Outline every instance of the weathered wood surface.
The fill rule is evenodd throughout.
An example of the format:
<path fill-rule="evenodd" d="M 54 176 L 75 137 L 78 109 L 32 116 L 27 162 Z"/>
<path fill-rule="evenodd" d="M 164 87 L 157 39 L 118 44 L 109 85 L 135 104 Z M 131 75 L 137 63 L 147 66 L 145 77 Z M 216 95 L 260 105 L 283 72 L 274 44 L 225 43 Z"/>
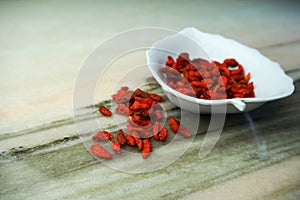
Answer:
<path fill-rule="evenodd" d="M 204 136 L 203 127 L 207 127 L 210 119 L 208 115 L 201 115 L 200 130 L 192 144 L 180 158 L 170 165 L 162 169 L 148 173 L 134 174 L 113 170 L 99 162 L 87 151 L 76 134 L 50 142 L 46 144 L 12 148 L 2 152 L 1 157 L 1 199 L 84 199 L 88 198 L 101 199 L 177 199 L 193 193 L 201 191 L 213 186 L 228 182 L 230 180 L 285 160 L 295 159 L 299 162 L 300 145 L 299 125 L 300 113 L 299 101 L 300 97 L 299 89 L 300 81 L 295 81 L 297 91 L 288 98 L 268 103 L 262 107 L 247 114 L 227 115 L 225 124 L 222 134 L 217 144 L 211 153 L 203 159 L 198 158 L 199 149 Z M 50 134 L 54 132 L 61 132 L 66 133 L 73 130 L 68 128 L 72 123 L 71 118 L 33 129 L 21 132 L 13 136 L 8 134 L 1 137 L 1 143 L 18 138 L 33 138 L 37 135 Z M 270 191 L 265 191 L 265 195 L 280 197 L 292 191 L 292 198 L 299 196 L 298 189 L 300 182 L 299 174 L 294 174 L 296 183 L 284 189 L 280 188 L 274 191 L 271 186 Z M 76 116 L 88 121 L 93 115 L 93 107 L 86 109 L 90 111 L 81 116 Z M 289 74 L 299 80 L 299 70 L 293 70 Z M 247 115 L 253 120 L 256 132 L 251 127 Z M 276 181 L 276 174 L 274 174 L 274 181 Z M 156 87 L 156 91 L 161 89 Z M 287 170 L 291 167 L 287 165 Z"/>
<path fill-rule="evenodd" d="M 190 1 L 186 3 L 170 1 L 149 1 L 141 3 L 133 0 L 125 1 L 52 1 L 46 2 L 31 0 L 22 2 L 2 1 L 0 6 L 1 26 L 0 38 L 1 92 L 0 177 L 0 199 L 181 199 L 300 199 L 300 191 L 299 102 L 300 70 L 299 1 L 217 1 Z M 114 170 L 98 162 L 86 149 L 76 133 L 72 117 L 68 118 L 60 117 L 70 115 L 71 111 L 73 84 L 82 62 L 93 48 L 109 37 L 122 31 L 143 26 L 167 27 L 178 30 L 188 26 L 194 26 L 204 31 L 220 34 L 256 48 L 268 57 L 278 62 L 296 81 L 296 92 L 292 97 L 268 103 L 259 109 L 249 113 L 257 132 L 250 128 L 249 122 L 244 114 L 228 115 L 221 137 L 213 151 L 206 158 L 199 160 L 198 154 L 209 120 L 209 116 L 201 116 L 201 129 L 190 148 L 178 160 L 167 167 L 154 172 L 139 174 L 132 174 Z M 94 116 L 90 107 L 84 115 L 76 117 L 89 122 Z M 111 12 L 121 7 L 122 12 Z"/>

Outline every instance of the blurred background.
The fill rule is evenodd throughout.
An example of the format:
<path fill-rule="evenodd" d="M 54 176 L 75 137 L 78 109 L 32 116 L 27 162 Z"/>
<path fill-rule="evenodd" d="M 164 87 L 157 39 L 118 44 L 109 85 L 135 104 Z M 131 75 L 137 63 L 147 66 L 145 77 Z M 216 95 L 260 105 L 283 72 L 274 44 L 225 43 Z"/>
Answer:
<path fill-rule="evenodd" d="M 221 1 L 162 1 L 158 0 L 148 1 L 128 0 L 104 1 L 88 0 L 84 1 L 64 0 L 42 1 L 34 0 L 20 1 L 0 0 L 0 74 L 1 78 L 0 87 L 1 95 L 0 102 L 1 106 L 0 115 L 0 133 L 7 133 L 35 126 L 47 122 L 72 116 L 72 95 L 74 84 L 82 63 L 92 50 L 111 37 L 123 31 L 143 27 L 159 27 L 172 29 L 178 31 L 186 27 L 195 27 L 205 32 L 220 34 L 260 50 L 263 54 L 280 63 L 285 70 L 291 70 L 300 67 L 299 59 L 293 59 L 299 56 L 300 46 L 300 1 L 271 1 L 266 0 L 244 1 L 235 0 Z"/>

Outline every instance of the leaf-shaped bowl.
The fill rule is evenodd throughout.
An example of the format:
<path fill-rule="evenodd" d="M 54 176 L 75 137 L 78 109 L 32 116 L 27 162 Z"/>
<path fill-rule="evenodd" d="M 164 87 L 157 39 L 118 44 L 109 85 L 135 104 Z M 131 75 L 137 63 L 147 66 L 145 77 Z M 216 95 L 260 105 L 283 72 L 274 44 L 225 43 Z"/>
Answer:
<path fill-rule="evenodd" d="M 226 38 L 220 35 L 211 34 L 202 32 L 194 28 L 186 28 L 175 34 L 162 39 L 154 43 L 146 52 L 147 64 L 152 74 L 161 86 L 164 92 L 170 101 L 182 109 L 196 113 L 210 113 L 215 112 L 238 113 L 253 110 L 267 102 L 286 97 L 290 95 L 294 92 L 294 86 L 292 78 L 288 77 L 279 64 L 269 59 L 256 50 L 231 39 Z M 164 78 L 160 72 L 160 68 L 164 67 L 168 54 L 175 58 L 182 52 L 188 52 L 191 58 L 203 58 L 207 60 L 213 60 L 221 62 L 227 58 L 234 58 L 244 67 L 245 73 L 250 72 L 251 76 L 250 81 L 254 81 L 254 86 L 255 98 L 240 98 L 216 100 L 205 100 L 185 95 L 171 88 L 165 83 Z"/>

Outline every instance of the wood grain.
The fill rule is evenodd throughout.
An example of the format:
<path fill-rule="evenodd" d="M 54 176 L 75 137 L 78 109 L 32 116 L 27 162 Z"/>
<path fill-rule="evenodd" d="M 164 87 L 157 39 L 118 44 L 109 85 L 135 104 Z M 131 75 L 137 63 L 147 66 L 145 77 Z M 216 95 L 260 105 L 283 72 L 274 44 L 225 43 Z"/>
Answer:
<path fill-rule="evenodd" d="M 199 132 L 192 144 L 180 158 L 170 165 L 164 168 L 153 172 L 137 174 L 133 174 L 114 170 L 97 161 L 87 151 L 76 133 L 70 134 L 59 139 L 43 144 L 20 147 L 16 146 L 1 153 L 1 199 L 62 199 L 67 198 L 96 199 L 177 199 L 193 193 L 198 192 L 243 176 L 244 175 L 286 160 L 293 159 L 300 160 L 297 156 L 300 152 L 299 144 L 300 140 L 299 132 L 300 128 L 299 120 L 300 114 L 299 100 L 300 96 L 299 89 L 300 81 L 295 81 L 297 91 L 288 98 L 268 103 L 259 109 L 246 114 L 227 115 L 224 128 L 219 141 L 211 153 L 203 159 L 198 159 L 198 152 L 210 119 L 210 115 L 202 115 Z M 57 131 L 70 130 L 66 127 L 71 126 L 70 118 L 18 133 L 14 136 L 7 135 L 1 139 L 2 145 L 11 140 L 22 140 L 28 136 L 33 138 L 43 136 L 47 137 Z M 94 109 L 91 105 L 82 115 L 77 117 L 84 121 L 94 118 Z M 286 188 L 266 191 L 265 195 L 271 196 L 285 194 L 290 189 Z M 160 88 L 152 85 L 149 89 L 161 93 Z M 298 76 L 299 70 L 295 70 L 290 73 L 294 78 Z M 179 111 L 170 104 L 168 109 L 175 113 Z M 107 130 L 115 130 L 114 126 L 107 126 Z M 254 122 L 255 127 L 249 126 L 250 120 Z M 292 192 L 295 185 L 290 185 Z M 265 187 L 272 187 L 272 183 Z M 287 164 L 286 168 L 292 167 Z"/>

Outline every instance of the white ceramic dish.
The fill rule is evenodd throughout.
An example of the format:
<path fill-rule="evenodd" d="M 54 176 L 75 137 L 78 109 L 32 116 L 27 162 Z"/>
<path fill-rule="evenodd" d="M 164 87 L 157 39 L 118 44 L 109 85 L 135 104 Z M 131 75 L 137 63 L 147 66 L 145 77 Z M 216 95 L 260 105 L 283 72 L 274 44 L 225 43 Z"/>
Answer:
<path fill-rule="evenodd" d="M 226 113 L 235 113 L 253 110 L 258 107 L 267 102 L 286 97 L 292 94 L 294 90 L 293 80 L 287 76 L 279 64 L 269 59 L 261 54 L 255 49 L 251 48 L 233 40 L 225 38 L 220 35 L 216 35 L 202 32 L 194 28 L 186 28 L 176 34 L 167 37 L 154 43 L 146 53 L 148 67 L 154 77 L 162 87 L 163 90 L 170 101 L 182 109 L 197 113 L 224 112 L 224 106 Z M 216 60 L 222 62 L 227 58 L 234 58 L 244 66 L 245 73 L 250 72 L 251 76 L 250 81 L 254 81 L 254 86 L 255 98 L 241 98 L 218 100 L 205 100 L 192 97 L 182 94 L 171 88 L 165 83 L 159 69 L 163 67 L 168 55 L 176 58 L 182 52 L 188 52 L 191 58 L 203 58 L 209 60 Z"/>

